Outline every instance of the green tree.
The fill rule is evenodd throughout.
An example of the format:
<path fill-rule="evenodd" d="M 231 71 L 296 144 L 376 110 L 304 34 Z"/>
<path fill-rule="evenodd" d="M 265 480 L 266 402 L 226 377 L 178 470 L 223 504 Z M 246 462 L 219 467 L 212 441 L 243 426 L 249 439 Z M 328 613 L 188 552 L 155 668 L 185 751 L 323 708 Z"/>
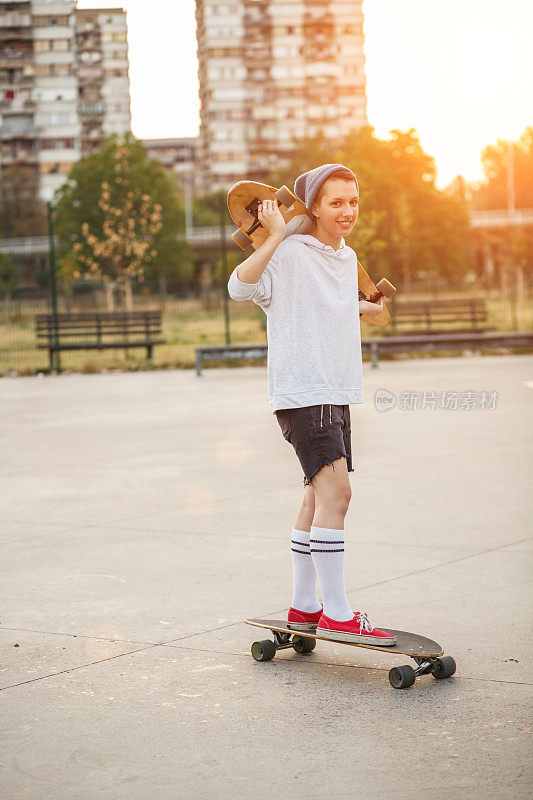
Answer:
<path fill-rule="evenodd" d="M 335 146 L 321 133 L 311 139 L 299 140 L 294 157 L 286 168 L 271 173 L 267 182 L 277 186 L 284 183 L 292 189 L 295 176 L 325 163 L 341 163 L 351 168 L 357 176 L 360 189 L 360 215 L 356 226 L 347 239 L 370 274 L 376 278 L 385 276 L 398 283 L 398 288 L 405 291 L 411 278 L 441 275 L 452 281 L 460 281 L 468 266 L 468 214 L 463 200 L 457 195 L 447 195 L 435 187 L 436 170 L 434 159 L 424 152 L 414 128 L 404 132 L 392 130 L 388 140 L 379 139 L 370 125 L 352 131 Z"/>
<path fill-rule="evenodd" d="M 59 255 L 63 278 L 68 279 L 76 273 L 116 278 L 118 253 L 121 253 L 121 275 L 129 269 L 124 260 L 129 254 L 132 263 L 136 260 L 134 272 L 148 280 L 164 276 L 186 278 L 192 274 L 192 252 L 185 240 L 184 208 L 179 198 L 180 186 L 177 177 L 167 172 L 158 161 L 148 158 L 147 151 L 139 140 L 128 133 L 121 138 L 114 134 L 105 140 L 101 149 L 73 166 L 66 182 L 56 193 L 55 229 L 60 242 Z M 118 235 L 124 238 L 123 247 L 101 248 L 95 253 L 95 243 L 109 243 Z M 158 230 L 149 230 L 150 226 L 141 224 L 145 214 L 158 215 Z M 134 235 L 132 240 L 131 220 L 134 220 Z M 96 262 L 96 270 L 90 267 Z"/>
<path fill-rule="evenodd" d="M 533 126 L 528 126 L 517 141 L 497 140 L 496 144 L 489 144 L 482 151 L 481 158 L 484 175 L 484 179 L 478 186 L 472 185 L 472 207 L 476 210 L 507 209 L 507 191 L 509 158 L 513 158 L 514 166 L 515 208 L 533 208 Z"/>
<path fill-rule="evenodd" d="M 18 268 L 13 263 L 7 254 L 0 253 L 0 295 L 10 295 L 18 284 L 20 275 Z"/>
<path fill-rule="evenodd" d="M 12 237 L 40 236 L 46 234 L 46 210 L 44 202 L 39 198 L 39 176 L 36 168 L 27 164 L 16 164 L 0 167 L 0 234 L 7 238 Z"/>
<path fill-rule="evenodd" d="M 505 210 L 508 206 L 508 183 L 510 158 L 513 162 L 514 202 L 516 209 L 533 209 L 533 126 L 528 126 L 517 141 L 497 140 L 496 144 L 489 144 L 482 151 L 481 158 L 484 174 L 483 182 L 469 184 L 470 196 L 470 205 L 473 211 L 494 210 Z M 483 260 L 489 253 L 494 266 L 493 282 L 498 283 L 503 292 L 507 283 L 520 293 L 525 280 L 526 285 L 531 283 L 533 271 L 533 227 L 504 226 L 495 228 L 476 229 L 472 230 L 472 246 L 477 255 L 478 273 L 483 274 Z"/>

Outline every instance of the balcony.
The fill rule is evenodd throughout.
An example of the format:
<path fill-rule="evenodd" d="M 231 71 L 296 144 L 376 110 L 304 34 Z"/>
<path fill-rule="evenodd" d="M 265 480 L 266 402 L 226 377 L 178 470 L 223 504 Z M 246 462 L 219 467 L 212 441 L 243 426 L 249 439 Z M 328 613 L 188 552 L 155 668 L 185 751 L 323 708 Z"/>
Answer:
<path fill-rule="evenodd" d="M 85 117 L 97 117 L 105 115 L 105 105 L 102 103 L 95 103 L 93 104 L 80 104 L 78 109 L 80 114 Z"/>
<path fill-rule="evenodd" d="M 266 49 L 261 51 L 245 51 L 244 56 L 244 63 L 249 67 L 269 67 L 272 62 L 272 53 Z"/>
<path fill-rule="evenodd" d="M 77 70 L 78 78 L 82 81 L 89 83 L 90 82 L 95 82 L 102 81 L 104 76 L 103 73 L 103 69 L 101 65 L 95 65 L 93 66 L 85 65 L 83 66 L 79 66 Z"/>
<path fill-rule="evenodd" d="M 19 114 L 25 111 L 32 111 L 35 107 L 35 102 L 29 97 L 20 99 L 15 96 L 14 98 L 4 96 L 6 93 L 0 91 L 0 114 L 7 116 L 10 114 Z"/>
<path fill-rule="evenodd" d="M 31 125 L 24 129 L 20 130 L 12 130 L 9 125 L 3 125 L 0 129 L 0 140 L 4 141 L 16 138 L 19 139 L 35 139 L 38 135 L 38 130 L 34 125 L 32 119 Z"/>
<path fill-rule="evenodd" d="M 20 66 L 24 66 L 33 63 L 33 51 L 31 46 L 22 48 L 12 46 L 8 43 L 0 48 L 0 65 L 7 65 L 13 68 Z"/>
<path fill-rule="evenodd" d="M 103 129 L 101 126 L 99 129 L 91 128 L 87 128 L 83 127 L 82 131 L 81 136 L 82 143 L 86 144 L 92 142 L 97 143 L 103 136 Z"/>
<path fill-rule="evenodd" d="M 90 36 L 80 36 L 78 33 L 77 37 L 77 46 L 78 52 L 87 51 L 100 51 L 101 47 L 101 42 L 100 37 Z"/>
<path fill-rule="evenodd" d="M 21 71 L 9 70 L 0 70 L 0 94 L 4 91 L 14 87 L 16 89 L 25 88 L 29 88 L 33 87 L 34 77 L 33 73 L 29 74 L 25 74 Z"/>
<path fill-rule="evenodd" d="M 0 28 L 4 29 L 29 29 L 29 35 L 32 36 L 31 28 L 32 22 L 31 13 L 10 12 L 0 13 Z M 28 1 L 27 5 L 29 10 L 30 5 Z"/>
<path fill-rule="evenodd" d="M 20 163 L 27 163 L 38 164 L 38 156 L 36 148 L 31 146 L 25 147 L 14 150 L 3 151 L 0 156 L 0 160 L 3 166 L 5 166 Z M 32 141 L 36 143 L 36 139 Z M 30 144 L 32 140 L 29 140 Z"/>

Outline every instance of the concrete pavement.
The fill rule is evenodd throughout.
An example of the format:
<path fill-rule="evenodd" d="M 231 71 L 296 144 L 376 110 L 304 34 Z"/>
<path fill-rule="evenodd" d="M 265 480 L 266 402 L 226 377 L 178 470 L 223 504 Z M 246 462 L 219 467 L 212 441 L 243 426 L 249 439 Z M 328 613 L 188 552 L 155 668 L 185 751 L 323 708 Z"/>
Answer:
<path fill-rule="evenodd" d="M 269 409 L 265 368 L 210 369 L 199 378 L 191 371 L 11 378 L 0 381 L 2 502 L 0 508 L 2 579 L 0 698 L 1 800 L 114 798 L 246 798 L 287 793 L 296 798 L 406 799 L 426 794 L 437 800 L 531 798 L 531 482 L 533 356 L 479 357 L 381 362 L 378 371 L 365 364 L 365 404 L 351 407 L 354 472 L 350 476 L 353 495 L 346 521 L 346 583 L 353 608 L 367 611 L 374 625 L 415 631 L 436 640 L 458 661 L 455 677 L 441 682 L 423 675 L 410 690 L 393 690 L 386 677 L 391 666 L 413 663 L 409 658 L 322 642 L 305 657 L 284 649 L 270 663 L 255 663 L 250 654 L 250 642 L 269 635 L 241 623 L 245 617 L 282 615 L 290 605 L 291 569 L 289 536 L 303 493 L 301 467 Z M 373 398 L 378 389 L 395 398 L 392 410 L 378 411 Z M 452 408 L 438 407 L 444 396 Z"/>

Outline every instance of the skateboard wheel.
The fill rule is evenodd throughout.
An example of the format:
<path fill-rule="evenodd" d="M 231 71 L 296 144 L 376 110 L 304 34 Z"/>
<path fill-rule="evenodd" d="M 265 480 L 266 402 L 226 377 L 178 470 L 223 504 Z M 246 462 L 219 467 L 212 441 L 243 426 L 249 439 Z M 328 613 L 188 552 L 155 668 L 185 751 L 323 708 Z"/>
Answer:
<path fill-rule="evenodd" d="M 232 236 L 233 241 L 243 250 L 247 249 L 253 242 L 252 238 L 241 228 L 238 228 Z"/>
<path fill-rule="evenodd" d="M 283 186 L 276 192 L 275 196 L 282 204 L 288 208 L 290 208 L 298 198 L 285 186 Z"/>
<path fill-rule="evenodd" d="M 310 637 L 302 636 L 293 636 L 292 642 L 294 650 L 298 653 L 306 653 L 310 652 L 315 649 L 316 645 L 316 639 Z"/>
<path fill-rule="evenodd" d="M 452 656 L 442 656 L 442 657 L 435 659 L 431 672 L 436 679 L 442 679 L 450 677 L 456 672 L 456 663 Z"/>
<path fill-rule="evenodd" d="M 416 677 L 414 669 L 409 665 L 405 665 L 400 667 L 392 668 L 389 673 L 389 681 L 394 688 L 408 688 L 414 684 Z"/>
<path fill-rule="evenodd" d="M 385 298 L 391 298 L 396 291 L 396 289 L 387 279 L 383 278 L 376 284 L 376 288 L 382 293 Z"/>
<path fill-rule="evenodd" d="M 269 640 L 263 640 L 252 643 L 251 652 L 254 659 L 261 662 L 271 660 L 274 656 L 276 652 L 276 647 L 273 641 Z"/>

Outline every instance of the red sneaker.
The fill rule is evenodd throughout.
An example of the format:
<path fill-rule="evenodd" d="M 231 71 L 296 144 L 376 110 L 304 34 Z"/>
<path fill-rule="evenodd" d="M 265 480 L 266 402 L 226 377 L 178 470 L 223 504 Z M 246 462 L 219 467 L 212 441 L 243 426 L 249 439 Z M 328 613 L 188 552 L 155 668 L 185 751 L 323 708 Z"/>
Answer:
<path fill-rule="evenodd" d="M 351 620 L 345 621 L 336 621 L 322 614 L 317 626 L 316 633 L 325 638 L 346 642 L 353 642 L 372 645 L 387 646 L 395 645 L 398 642 L 395 636 L 386 632 L 373 627 L 370 623 L 365 612 L 356 612 Z"/>
<path fill-rule="evenodd" d="M 298 610 L 291 607 L 289 610 L 287 619 L 289 628 L 297 630 L 316 629 L 318 623 L 322 615 L 322 608 L 318 611 L 313 613 L 309 613 Z"/>

